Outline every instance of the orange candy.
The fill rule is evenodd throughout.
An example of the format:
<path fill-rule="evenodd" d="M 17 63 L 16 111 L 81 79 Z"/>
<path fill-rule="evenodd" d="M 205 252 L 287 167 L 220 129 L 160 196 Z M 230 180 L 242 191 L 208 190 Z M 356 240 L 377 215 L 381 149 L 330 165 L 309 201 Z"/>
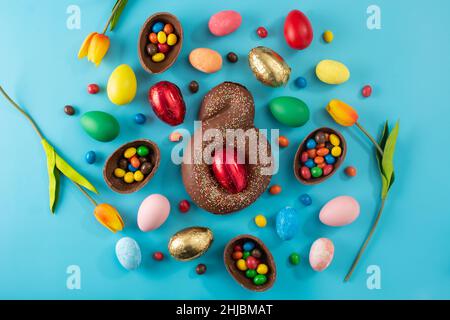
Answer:
<path fill-rule="evenodd" d="M 134 156 L 130 159 L 130 161 L 131 165 L 135 168 L 139 168 L 140 166 L 140 162 L 136 155 Z"/>
<path fill-rule="evenodd" d="M 282 191 L 281 186 L 277 185 L 272 185 L 269 189 L 269 193 L 273 195 L 277 195 L 278 194 Z"/>
<path fill-rule="evenodd" d="M 284 148 L 288 146 L 289 144 L 289 139 L 284 136 L 279 136 L 278 141 L 280 147 Z"/>
<path fill-rule="evenodd" d="M 158 43 L 157 34 L 155 33 L 150 33 L 149 37 L 149 41 L 154 44 L 157 44 Z"/>
<path fill-rule="evenodd" d="M 355 167 L 350 166 L 345 169 L 345 171 L 346 175 L 350 177 L 353 177 L 357 175 L 357 171 Z"/>
<path fill-rule="evenodd" d="M 329 149 L 323 147 L 317 150 L 317 155 L 322 157 L 328 154 L 329 154 L 330 150 L 329 152 Z"/>
<path fill-rule="evenodd" d="M 234 260 L 238 260 L 242 258 L 243 254 L 241 251 L 237 251 L 233 252 L 232 256 Z"/>
<path fill-rule="evenodd" d="M 316 149 L 310 149 L 306 151 L 308 153 L 308 157 L 312 159 L 313 159 L 317 156 L 317 152 Z"/>
<path fill-rule="evenodd" d="M 169 23 L 165 25 L 163 29 L 164 32 L 168 35 L 172 33 L 173 33 L 174 29 L 172 25 L 173 24 L 169 24 Z"/>
<path fill-rule="evenodd" d="M 318 156 L 314 158 L 314 162 L 317 164 L 321 164 L 325 162 L 324 158 L 320 156 Z"/>

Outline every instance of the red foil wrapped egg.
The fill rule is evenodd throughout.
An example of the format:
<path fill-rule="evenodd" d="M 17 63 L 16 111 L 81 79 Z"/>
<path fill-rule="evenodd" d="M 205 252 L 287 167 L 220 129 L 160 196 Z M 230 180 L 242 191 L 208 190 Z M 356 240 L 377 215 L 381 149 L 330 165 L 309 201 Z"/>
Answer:
<path fill-rule="evenodd" d="M 238 163 L 238 159 L 237 154 L 234 149 L 227 148 L 216 151 L 213 158 L 212 170 L 216 179 L 222 187 L 231 193 L 238 193 L 244 190 L 247 186 L 247 171 L 245 165 Z"/>
<path fill-rule="evenodd" d="M 184 100 L 180 90 L 175 84 L 167 81 L 161 81 L 151 87 L 148 94 L 148 100 L 158 118 L 169 125 L 174 126 L 181 124 L 184 120 L 186 111 L 186 108 Z"/>

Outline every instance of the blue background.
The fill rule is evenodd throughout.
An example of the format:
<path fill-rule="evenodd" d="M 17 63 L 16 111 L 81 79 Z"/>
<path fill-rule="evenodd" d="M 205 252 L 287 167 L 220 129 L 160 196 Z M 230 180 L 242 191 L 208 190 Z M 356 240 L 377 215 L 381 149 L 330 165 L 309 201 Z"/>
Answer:
<path fill-rule="evenodd" d="M 448 142 L 450 52 L 448 15 L 450 2 L 445 0 L 425 1 L 307 0 L 301 1 L 269 0 L 222 1 L 130 1 L 116 30 L 109 34 L 112 47 L 99 68 L 76 57 L 80 44 L 89 32 L 102 30 L 114 1 L 63 0 L 57 1 L 2 1 L 0 15 L 0 82 L 13 98 L 33 115 L 47 137 L 66 158 L 99 188 L 98 201 L 114 204 L 124 216 L 126 227 L 120 234 L 111 234 L 94 219 L 92 206 L 68 180 L 62 179 L 60 201 L 55 217 L 48 210 L 48 184 L 44 153 L 37 137 L 25 120 L 2 99 L 0 103 L 0 200 L 0 298 L 51 298 L 64 299 L 85 298 L 163 299 L 167 298 L 332 299 L 450 298 L 450 281 L 448 188 L 450 155 Z M 182 127 L 191 131 L 202 97 L 209 89 L 225 80 L 237 81 L 247 86 L 256 98 L 256 127 L 279 128 L 266 107 L 270 98 L 291 94 L 307 102 L 312 112 L 311 120 L 303 128 L 280 127 L 280 133 L 290 138 L 290 147 L 281 151 L 279 172 L 272 181 L 283 186 L 283 193 L 276 197 L 265 194 L 249 208 L 229 216 L 214 216 L 194 206 L 188 214 L 180 214 L 176 207 L 179 200 L 187 198 L 178 167 L 170 161 L 171 144 L 167 138 L 172 129 L 153 115 L 146 99 L 147 88 L 164 78 L 181 86 L 187 105 L 187 118 Z M 343 279 L 375 216 L 379 195 L 380 183 L 371 145 L 355 128 L 344 129 L 336 126 L 323 109 L 331 98 L 340 98 L 357 108 L 361 122 L 372 134 L 378 134 L 384 120 L 402 120 L 396 158 L 397 181 L 393 188 L 378 230 L 351 281 L 343 284 Z M 349 143 L 346 164 L 358 167 L 358 176 L 348 180 L 341 169 L 333 178 L 318 186 L 306 187 L 296 182 L 291 169 L 296 148 L 305 135 L 319 126 L 330 126 L 341 130 Z M 104 159 L 121 144 L 142 137 L 154 140 L 162 150 L 161 166 L 152 181 L 140 191 L 130 195 L 120 195 L 109 190 L 101 177 Z M 227 273 L 222 262 L 222 250 L 229 239 L 241 233 L 251 233 L 261 238 L 271 249 L 276 260 L 279 274 L 274 287 L 266 293 L 253 293 L 241 288 Z M 184 27 L 185 40 L 181 55 L 173 67 L 162 75 L 147 75 L 138 63 L 137 38 L 141 25 L 148 16 L 159 11 L 169 11 L 178 16 Z M 246 53 L 259 44 L 277 50 L 292 67 L 292 79 L 305 75 L 309 86 L 303 90 L 296 89 L 292 80 L 286 88 L 270 89 L 257 82 L 247 66 Z M 169 257 L 159 264 L 151 259 L 152 252 L 166 249 L 169 237 L 181 228 L 194 225 L 208 226 L 214 231 L 215 241 L 209 251 L 198 260 L 182 263 Z M 113 106 L 106 97 L 105 85 L 112 70 L 122 62 L 131 65 L 138 76 L 138 95 L 130 105 L 122 107 Z M 321 206 L 332 198 L 343 194 L 354 196 L 361 203 L 361 215 L 354 224 L 341 228 L 323 226 L 317 218 Z M 173 208 L 167 222 L 157 231 L 141 233 L 136 224 L 136 214 L 141 201 L 151 193 L 162 193 L 170 199 Z M 284 16 L 295 7 L 304 11 L 312 22 L 315 32 L 313 43 L 307 50 L 297 52 L 287 47 L 282 34 Z M 79 123 L 80 114 L 91 110 L 103 110 L 116 116 L 122 128 L 120 136 L 110 144 L 94 141 L 83 132 Z M 187 61 L 188 52 L 197 47 L 210 47 L 224 54 L 234 50 L 241 58 L 235 66 L 224 61 L 223 71 L 207 76 L 193 69 Z M 319 82 L 312 73 L 318 61 L 327 58 L 343 61 L 352 72 L 350 82 L 332 88 Z M 232 35 L 217 39 L 208 33 L 207 24 L 210 15 L 224 9 L 236 9 L 244 16 L 241 28 Z M 273 228 L 276 212 L 287 204 L 299 208 L 302 228 L 293 240 L 285 242 L 279 240 Z M 143 254 L 143 263 L 137 271 L 129 272 L 122 268 L 115 257 L 115 242 L 124 235 L 137 239 Z M 307 260 L 310 245 L 318 237 L 329 237 L 335 244 L 335 260 L 323 274 L 312 271 Z M 370 31 L 366 26 L 366 9 L 372 3 L 381 7 L 382 29 Z M 66 29 L 66 9 L 71 3 L 81 7 L 81 30 Z M 381 290 L 368 290 L 366 268 L 373 263 L 381 268 Z M 66 269 L 70 264 L 81 267 L 81 290 L 68 290 Z M 269 227 L 258 230 L 252 218 L 260 212 L 269 217 Z M 302 255 L 302 263 L 296 267 L 290 266 L 286 258 L 294 250 Z M 305 209 L 298 200 L 298 195 L 307 192 L 313 197 L 313 205 Z M 94 97 L 85 92 L 88 83 L 99 83 L 103 91 Z M 100 159 L 93 166 L 85 162 L 84 153 L 94 149 Z M 143 127 L 133 123 L 133 114 L 146 113 L 150 119 Z M 193 95 L 187 91 L 187 85 L 193 78 L 201 83 L 200 93 Z M 370 99 L 361 98 L 360 89 L 369 82 L 375 91 Z M 324 44 L 320 34 L 328 28 L 336 35 L 332 44 Z M 269 38 L 259 40 L 254 31 L 261 24 L 269 30 Z M 65 104 L 73 104 L 79 112 L 73 118 L 62 113 Z M 200 262 L 208 264 L 207 274 L 198 277 L 193 269 Z"/>

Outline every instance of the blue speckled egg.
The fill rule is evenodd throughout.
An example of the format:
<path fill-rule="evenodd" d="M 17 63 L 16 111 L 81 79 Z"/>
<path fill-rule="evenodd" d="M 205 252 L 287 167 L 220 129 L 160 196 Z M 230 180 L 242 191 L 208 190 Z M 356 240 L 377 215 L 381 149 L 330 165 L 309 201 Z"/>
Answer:
<path fill-rule="evenodd" d="M 129 270 L 133 270 L 138 268 L 141 262 L 141 251 L 139 246 L 137 242 L 133 239 L 129 237 L 123 237 L 116 243 L 116 247 L 115 249 L 117 257 L 120 263 L 125 269 Z"/>
<path fill-rule="evenodd" d="M 297 233 L 299 228 L 300 222 L 299 215 L 298 211 L 294 208 L 290 207 L 286 207 L 279 211 L 276 217 L 276 230 L 279 237 L 283 240 L 289 240 L 293 238 Z"/>

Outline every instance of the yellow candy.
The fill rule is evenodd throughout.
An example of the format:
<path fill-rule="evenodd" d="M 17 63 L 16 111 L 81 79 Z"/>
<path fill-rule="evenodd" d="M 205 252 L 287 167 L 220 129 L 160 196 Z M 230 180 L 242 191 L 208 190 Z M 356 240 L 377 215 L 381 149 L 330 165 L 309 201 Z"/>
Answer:
<path fill-rule="evenodd" d="M 177 40 L 177 36 L 174 34 L 172 33 L 168 35 L 167 40 L 167 44 L 170 46 L 172 46 L 176 44 L 178 39 Z"/>
<path fill-rule="evenodd" d="M 160 62 L 164 60 L 165 59 L 165 55 L 162 53 L 157 53 L 152 56 L 152 60 L 155 62 Z"/>
<path fill-rule="evenodd" d="M 267 224 L 267 220 L 264 215 L 257 215 L 254 219 L 256 225 L 261 228 L 265 227 Z"/>
<path fill-rule="evenodd" d="M 334 37 L 333 33 L 330 31 L 328 30 L 323 33 L 323 40 L 327 43 L 329 43 L 333 41 Z"/>
<path fill-rule="evenodd" d="M 160 44 L 162 44 L 166 43 L 167 39 L 167 37 L 165 33 L 166 32 L 160 31 L 157 35 L 157 39 Z"/>
<path fill-rule="evenodd" d="M 114 171 L 114 175 L 118 178 L 120 178 L 124 177 L 126 172 L 124 172 L 126 171 L 120 168 L 116 168 Z"/>
<path fill-rule="evenodd" d="M 332 148 L 331 152 L 332 156 L 337 157 L 341 155 L 342 154 L 342 150 L 341 147 L 337 146 L 336 146 Z"/>
<path fill-rule="evenodd" d="M 246 271 L 247 269 L 246 261 L 243 259 L 239 259 L 236 263 L 237 268 L 242 271 Z"/>
<path fill-rule="evenodd" d="M 258 274 L 267 274 L 268 270 L 268 266 L 265 264 L 259 264 L 256 270 Z"/>
<path fill-rule="evenodd" d="M 131 172 L 127 172 L 124 177 L 124 181 L 129 184 L 133 183 L 135 181 L 134 176 L 135 175 Z"/>
<path fill-rule="evenodd" d="M 124 157 L 128 159 L 132 157 L 136 154 L 137 149 L 133 147 L 129 147 L 131 148 L 126 149 L 124 153 Z"/>
<path fill-rule="evenodd" d="M 134 180 L 138 182 L 142 181 L 144 178 L 144 177 L 143 173 L 139 170 L 137 170 L 134 174 Z"/>
<path fill-rule="evenodd" d="M 330 134 L 329 139 L 330 143 L 335 146 L 339 146 L 340 144 L 340 140 L 338 136 L 334 134 Z"/>

